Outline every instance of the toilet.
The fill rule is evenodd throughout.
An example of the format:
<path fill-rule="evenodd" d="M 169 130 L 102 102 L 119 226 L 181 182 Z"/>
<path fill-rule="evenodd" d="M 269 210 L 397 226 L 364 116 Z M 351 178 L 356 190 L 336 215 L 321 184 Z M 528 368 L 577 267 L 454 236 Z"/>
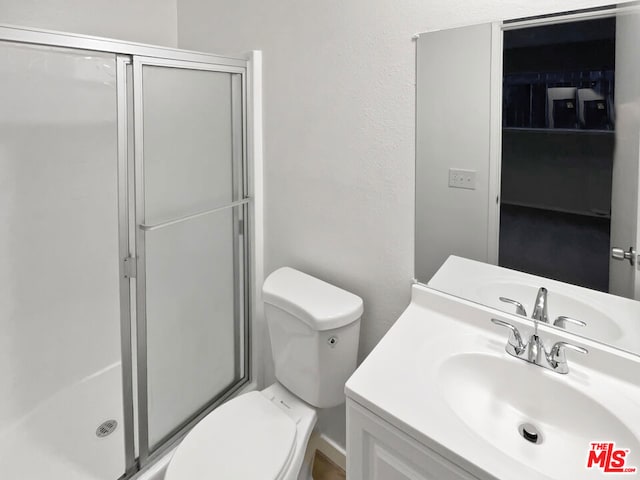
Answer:
<path fill-rule="evenodd" d="M 234 398 L 211 412 L 192 429 L 176 449 L 167 469 L 165 480 L 306 480 L 310 478 L 309 466 L 303 464 L 307 444 L 317 419 L 316 409 L 334 407 L 344 402 L 344 384 L 355 369 L 363 302 L 358 296 L 289 267 L 283 267 L 270 274 L 263 284 L 263 297 L 277 382 L 262 391 L 253 391 Z"/>

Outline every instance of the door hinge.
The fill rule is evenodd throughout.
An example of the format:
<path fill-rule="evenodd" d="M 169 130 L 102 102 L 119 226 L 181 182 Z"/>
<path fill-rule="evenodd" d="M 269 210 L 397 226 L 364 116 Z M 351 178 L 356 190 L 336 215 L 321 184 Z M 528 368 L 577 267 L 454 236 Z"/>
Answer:
<path fill-rule="evenodd" d="M 244 219 L 239 219 L 238 222 L 238 234 L 242 236 L 245 235 L 245 226 Z"/>
<path fill-rule="evenodd" d="M 130 256 L 123 259 L 123 272 L 124 278 L 136 278 L 136 258 Z"/>

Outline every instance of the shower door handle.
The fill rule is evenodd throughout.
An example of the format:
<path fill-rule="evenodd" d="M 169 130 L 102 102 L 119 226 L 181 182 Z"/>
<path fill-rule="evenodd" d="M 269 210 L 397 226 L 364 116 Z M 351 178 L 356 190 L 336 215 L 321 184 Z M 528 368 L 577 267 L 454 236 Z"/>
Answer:
<path fill-rule="evenodd" d="M 175 219 L 152 225 L 140 224 L 139 227 L 142 231 L 147 232 L 156 230 L 188 221 L 228 209 L 247 204 L 248 204 L 250 200 L 249 196 L 242 199 L 223 206 L 200 212 L 188 215 Z"/>

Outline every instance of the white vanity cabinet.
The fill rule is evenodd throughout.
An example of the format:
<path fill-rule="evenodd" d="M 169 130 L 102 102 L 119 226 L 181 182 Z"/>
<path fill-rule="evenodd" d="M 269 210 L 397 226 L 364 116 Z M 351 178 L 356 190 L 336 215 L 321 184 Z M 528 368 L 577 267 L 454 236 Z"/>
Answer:
<path fill-rule="evenodd" d="M 352 480 L 476 480 L 478 479 L 452 463 L 381 418 L 352 400 L 347 399 L 347 479 Z"/>

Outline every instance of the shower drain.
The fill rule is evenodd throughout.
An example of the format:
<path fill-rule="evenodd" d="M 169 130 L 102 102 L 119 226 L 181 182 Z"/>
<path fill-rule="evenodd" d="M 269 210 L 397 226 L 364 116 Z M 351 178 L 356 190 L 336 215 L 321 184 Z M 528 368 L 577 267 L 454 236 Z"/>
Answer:
<path fill-rule="evenodd" d="M 107 436 L 111 434 L 116 429 L 118 424 L 115 419 L 111 419 L 105 421 L 97 427 L 96 431 L 96 435 L 99 439 Z"/>

